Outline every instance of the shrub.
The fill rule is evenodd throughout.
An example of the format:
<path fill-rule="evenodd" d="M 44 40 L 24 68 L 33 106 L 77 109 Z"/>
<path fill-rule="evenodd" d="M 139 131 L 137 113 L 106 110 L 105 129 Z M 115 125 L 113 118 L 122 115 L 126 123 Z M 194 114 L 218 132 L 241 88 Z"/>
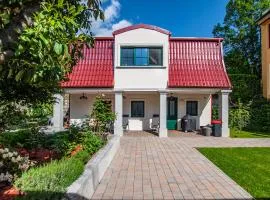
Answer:
<path fill-rule="evenodd" d="M 213 105 L 212 108 L 212 118 L 213 120 L 218 119 L 219 119 L 219 110 L 217 105 Z"/>
<path fill-rule="evenodd" d="M 100 132 L 104 132 L 106 130 L 106 126 L 115 120 L 115 116 L 116 117 L 114 112 L 112 112 L 111 105 L 111 103 L 107 101 L 102 97 L 104 96 L 97 96 L 93 105 L 93 109 L 91 115 L 90 115 L 94 120 L 95 122 L 94 131 Z"/>
<path fill-rule="evenodd" d="M 22 147 L 28 149 L 39 148 L 43 147 L 46 142 L 47 136 L 43 133 L 38 132 L 38 129 L 36 128 L 28 128 L 30 129 L 21 130 L 10 132 L 5 132 L 1 134 L 0 135 L 0 144 L 6 147 L 11 148 Z"/>
<path fill-rule="evenodd" d="M 21 178 L 17 179 L 14 185 L 23 191 L 27 194 L 23 199 L 40 199 L 38 200 L 47 199 L 45 200 L 52 199 L 61 199 L 67 187 L 73 183 L 83 172 L 85 163 L 87 162 L 90 156 L 86 151 L 81 151 L 74 156 L 69 158 L 67 157 L 57 161 L 52 161 L 52 162 L 39 167 L 30 169 L 30 170 L 23 174 Z"/>
<path fill-rule="evenodd" d="M 0 167 L 1 171 L 0 176 L 0 182 L 5 181 L 12 183 L 11 182 L 13 181 L 22 174 L 22 172 L 26 171 L 27 170 L 32 166 L 34 165 L 34 162 L 32 162 L 27 158 L 29 157 L 21 157 L 17 152 L 11 151 L 7 148 L 3 149 L 4 148 L 0 148 Z"/>
<path fill-rule="evenodd" d="M 5 147 L 12 148 L 24 148 L 30 150 L 40 148 L 52 150 L 58 154 L 56 155 L 62 156 L 69 155 L 74 148 L 79 144 L 81 144 L 91 152 L 95 152 L 104 143 L 100 136 L 94 134 L 90 131 L 81 131 L 75 127 L 71 127 L 69 131 L 61 132 L 54 134 L 49 135 L 39 132 L 35 129 L 30 129 L 13 132 L 7 132 L 0 134 L 0 144 Z"/>
<path fill-rule="evenodd" d="M 230 127 L 234 128 L 238 130 L 242 130 L 244 128 L 248 126 L 250 119 L 250 105 L 244 105 L 239 99 L 238 101 L 238 105 L 237 103 L 236 108 L 230 109 L 230 114 L 229 112 L 230 118 L 229 116 L 230 122 L 229 120 L 230 126 Z"/>
<path fill-rule="evenodd" d="M 96 135 L 90 132 L 86 132 L 85 131 L 83 140 L 82 145 L 84 150 L 85 150 L 92 155 L 94 153 L 99 149 L 105 144 L 105 141 L 101 139 L 102 138 L 98 135 Z"/>
<path fill-rule="evenodd" d="M 248 130 L 266 132 L 270 132 L 270 102 L 268 101 L 264 98 L 260 96 L 256 98 L 255 97 L 251 105 L 251 109 L 250 116 L 251 114 L 250 123 L 248 127 Z"/>

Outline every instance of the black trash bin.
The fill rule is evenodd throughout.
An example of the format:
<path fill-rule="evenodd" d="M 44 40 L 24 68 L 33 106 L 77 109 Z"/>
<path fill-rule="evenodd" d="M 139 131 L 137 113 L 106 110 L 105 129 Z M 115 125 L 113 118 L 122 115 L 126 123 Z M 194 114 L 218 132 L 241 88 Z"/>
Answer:
<path fill-rule="evenodd" d="M 186 132 L 191 131 L 195 131 L 196 129 L 196 119 L 189 115 L 185 115 L 181 120 L 181 125 L 182 131 Z"/>
<path fill-rule="evenodd" d="M 221 129 L 222 121 L 220 120 L 212 120 L 211 125 L 212 123 L 212 131 L 214 136 L 217 137 L 221 137 Z"/>
<path fill-rule="evenodd" d="M 181 128 L 183 132 L 187 132 L 188 130 L 188 120 L 186 116 L 184 116 L 181 120 Z"/>

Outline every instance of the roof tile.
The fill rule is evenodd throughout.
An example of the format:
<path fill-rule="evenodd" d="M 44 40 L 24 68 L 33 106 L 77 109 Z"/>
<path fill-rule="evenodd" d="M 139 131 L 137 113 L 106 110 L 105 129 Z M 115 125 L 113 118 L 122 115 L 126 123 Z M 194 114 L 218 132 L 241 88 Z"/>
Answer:
<path fill-rule="evenodd" d="M 94 48 L 88 48 L 84 45 L 83 52 L 83 58 L 77 64 L 77 65 L 73 67 L 73 71 L 68 76 L 68 81 L 61 83 L 62 88 L 69 88 L 73 87 L 80 88 L 78 87 L 99 88 L 113 88 L 113 80 L 114 76 L 113 67 L 113 42 L 114 42 L 113 38 L 95 38 Z"/>
<path fill-rule="evenodd" d="M 169 62 L 169 79 L 168 86 L 173 88 L 178 87 L 196 87 L 219 88 L 231 88 L 231 84 L 227 74 L 223 63 L 223 59 L 220 46 L 221 44 L 219 40 L 211 40 L 190 39 L 190 38 L 186 40 L 182 38 L 182 39 L 170 39 Z"/>

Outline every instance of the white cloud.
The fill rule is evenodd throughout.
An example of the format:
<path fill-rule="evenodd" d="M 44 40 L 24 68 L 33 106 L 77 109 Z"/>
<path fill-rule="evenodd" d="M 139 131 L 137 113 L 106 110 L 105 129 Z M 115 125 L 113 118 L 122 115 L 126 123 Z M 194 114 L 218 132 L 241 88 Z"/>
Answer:
<path fill-rule="evenodd" d="M 112 30 L 114 31 L 128 26 L 132 25 L 132 23 L 124 19 L 124 20 L 119 21 L 119 22 L 112 25 Z"/>
<path fill-rule="evenodd" d="M 92 23 L 92 32 L 97 36 L 111 36 L 113 31 L 122 28 L 132 25 L 133 24 L 129 21 L 125 19 L 118 20 L 121 7 L 119 0 L 111 0 L 109 5 L 104 9 L 104 14 L 105 18 L 104 21 L 100 20 L 94 21 Z"/>

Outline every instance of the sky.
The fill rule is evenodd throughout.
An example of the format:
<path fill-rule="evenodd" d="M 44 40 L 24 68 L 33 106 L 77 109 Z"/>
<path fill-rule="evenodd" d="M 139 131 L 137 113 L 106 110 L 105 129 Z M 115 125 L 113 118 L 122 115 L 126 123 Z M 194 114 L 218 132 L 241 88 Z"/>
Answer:
<path fill-rule="evenodd" d="M 131 25 L 141 23 L 154 25 L 166 29 L 170 31 L 174 37 L 212 37 L 212 31 L 215 24 L 222 23 L 225 15 L 225 11 L 228 0 L 101 0 L 105 16 L 105 20 L 103 21 L 99 20 L 92 23 L 92 32 L 97 36 L 111 36 L 113 31 Z"/>

